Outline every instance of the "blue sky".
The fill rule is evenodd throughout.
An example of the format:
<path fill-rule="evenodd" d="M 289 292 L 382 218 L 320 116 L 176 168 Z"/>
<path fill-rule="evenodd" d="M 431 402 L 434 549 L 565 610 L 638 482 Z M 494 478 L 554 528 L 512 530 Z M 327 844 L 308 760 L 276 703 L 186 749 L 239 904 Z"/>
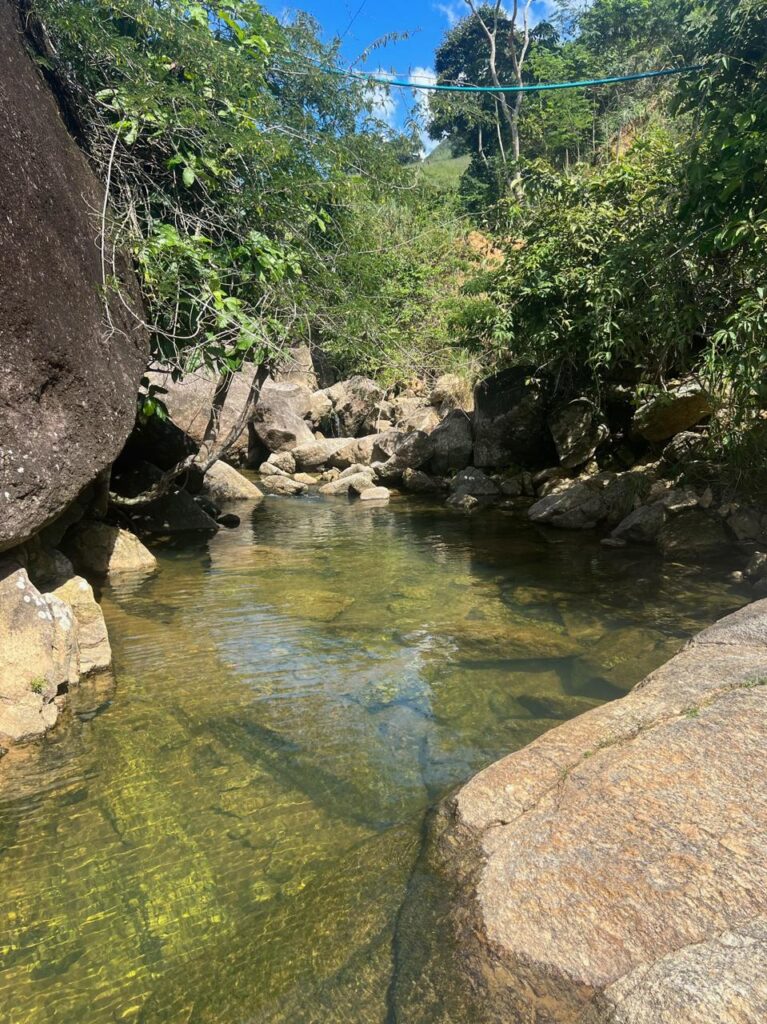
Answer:
<path fill-rule="evenodd" d="M 434 53 L 447 29 L 469 11 L 464 0 L 343 0 L 308 0 L 287 6 L 283 0 L 265 0 L 265 7 L 278 17 L 287 17 L 292 9 L 302 9 L 313 15 L 322 26 L 327 39 L 343 34 L 343 52 L 345 60 L 354 61 L 371 44 L 391 33 L 407 33 L 407 38 L 387 45 L 373 52 L 366 62 L 357 66 L 372 71 L 381 69 L 400 72 L 406 77 L 416 75 L 421 80 L 428 80 L 432 73 Z M 393 126 L 400 127 L 417 98 L 413 93 L 393 89 L 390 97 L 382 93 L 377 97 L 378 115 Z M 540 20 L 552 5 L 551 0 L 535 0 L 532 6 L 533 21 Z"/>

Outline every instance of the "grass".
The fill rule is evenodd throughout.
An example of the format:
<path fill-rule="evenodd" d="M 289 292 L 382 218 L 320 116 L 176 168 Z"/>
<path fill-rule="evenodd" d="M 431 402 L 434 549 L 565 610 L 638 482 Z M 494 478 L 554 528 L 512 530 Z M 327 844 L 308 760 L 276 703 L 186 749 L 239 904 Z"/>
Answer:
<path fill-rule="evenodd" d="M 447 191 L 452 190 L 457 190 L 461 177 L 468 168 L 470 163 L 470 155 L 454 156 L 450 142 L 446 140 L 438 145 L 435 149 L 423 162 L 421 167 L 424 177 L 432 184 Z"/>

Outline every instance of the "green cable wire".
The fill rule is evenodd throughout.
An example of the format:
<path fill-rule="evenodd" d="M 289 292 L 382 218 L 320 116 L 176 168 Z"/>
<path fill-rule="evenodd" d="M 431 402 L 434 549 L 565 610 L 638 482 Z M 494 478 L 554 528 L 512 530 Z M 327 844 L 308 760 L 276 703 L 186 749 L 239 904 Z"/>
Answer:
<path fill-rule="evenodd" d="M 681 74 L 701 70 L 705 65 L 696 65 L 635 73 L 627 75 L 577 81 L 510 86 L 469 86 L 419 83 L 397 79 L 389 79 L 377 75 L 337 68 L 315 63 L 315 67 L 323 73 L 378 85 L 402 88 L 461 93 L 514 93 L 535 92 L 606 85 Z M 292 63 L 291 58 L 283 58 Z"/>

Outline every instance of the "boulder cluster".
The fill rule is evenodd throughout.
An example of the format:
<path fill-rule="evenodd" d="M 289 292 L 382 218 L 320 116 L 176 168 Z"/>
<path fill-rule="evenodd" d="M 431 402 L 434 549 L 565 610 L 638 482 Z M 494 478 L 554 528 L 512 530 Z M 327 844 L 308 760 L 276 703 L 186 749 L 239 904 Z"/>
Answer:
<path fill-rule="evenodd" d="M 388 500 L 392 490 L 443 497 L 449 507 L 469 514 L 494 505 L 516 511 L 538 524 L 566 530 L 600 529 L 605 546 L 649 545 L 668 557 L 698 559 L 727 553 L 731 547 L 767 548 L 767 518 L 761 510 L 732 500 L 723 492 L 706 454 L 708 424 L 713 412 L 708 394 L 694 381 L 677 381 L 663 393 L 638 405 L 629 388 L 613 387 L 598 405 L 584 395 L 563 394 L 557 384 L 522 366 L 502 371 L 471 387 L 463 377 L 449 373 L 429 385 L 419 382 L 406 389 L 388 392 L 366 377 L 356 376 L 319 389 L 308 347 L 296 349 L 288 366 L 266 384 L 249 429 L 233 460 L 260 471 L 260 490 L 273 495 L 300 496 L 312 491 L 380 502 Z M 214 382 L 200 377 L 176 386 L 160 374 L 156 381 L 169 389 L 168 402 L 173 419 L 196 444 L 201 440 Z M 767 594 L 767 570 L 757 561 L 740 575 Z M 228 415 L 237 416 L 236 402 Z"/>

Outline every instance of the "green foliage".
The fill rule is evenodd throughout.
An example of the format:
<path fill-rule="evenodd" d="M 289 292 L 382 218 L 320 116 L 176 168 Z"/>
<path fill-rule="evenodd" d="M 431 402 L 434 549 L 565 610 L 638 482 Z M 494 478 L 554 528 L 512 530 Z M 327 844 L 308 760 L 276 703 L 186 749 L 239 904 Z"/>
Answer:
<path fill-rule="evenodd" d="M 408 230 L 424 231 L 420 191 L 408 166 L 417 148 L 416 139 L 394 135 L 373 117 L 374 95 L 360 83 L 323 75 L 316 64 L 337 62 L 336 47 L 320 44 L 317 24 L 303 14 L 283 26 L 251 0 L 189 4 L 184 0 L 122 0 L 118 6 L 103 0 L 38 0 L 37 7 L 61 57 L 56 71 L 77 99 L 93 157 L 111 186 L 116 240 L 131 245 L 141 278 L 156 360 L 183 374 L 204 366 L 219 373 L 237 370 L 244 362 L 274 360 L 290 342 L 323 336 L 330 350 L 348 354 L 358 339 L 363 363 L 386 362 L 386 347 L 409 349 L 403 331 L 415 329 L 412 281 L 425 291 L 430 274 L 441 274 L 429 258 L 417 272 L 414 261 L 387 258 L 391 229 L 403 251 L 409 247 Z M 143 412 L 161 410 L 161 399 L 143 392 Z"/>
<path fill-rule="evenodd" d="M 527 162 L 524 195 L 496 203 L 493 220 L 504 240 L 505 264 L 488 280 L 485 274 L 467 284 L 472 314 L 455 320 L 465 341 L 491 363 L 530 362 L 582 378 L 587 374 L 597 389 L 607 375 L 659 386 L 674 375 L 696 373 L 719 399 L 722 412 L 715 421 L 719 442 L 731 455 L 741 447 L 737 437 L 767 403 L 767 270 L 763 260 L 767 231 L 767 1 L 646 3 L 642 0 L 599 0 L 583 14 L 571 49 L 552 50 L 535 59 L 553 73 L 576 47 L 604 61 L 658 52 L 663 38 L 680 50 L 685 61 L 704 63 L 704 69 L 657 93 L 651 105 L 640 106 L 621 146 L 604 141 L 594 149 L 594 160 L 562 169 L 552 157 Z M 552 146 L 571 145 L 586 121 L 579 127 L 577 93 L 570 108 L 566 104 L 549 114 L 533 102 L 527 106 L 528 132 L 541 112 L 541 135 Z M 492 187 L 484 187 L 476 160 L 461 187 L 471 209 L 491 199 Z M 609 141 L 612 111 L 607 103 L 597 112 L 600 138 Z M 559 115 L 563 116 L 560 135 L 550 119 Z"/>
<path fill-rule="evenodd" d="M 618 364 L 642 369 L 650 378 L 662 378 L 670 369 L 689 362 L 696 327 L 695 298 L 701 286 L 701 270 L 680 245 L 674 226 L 674 196 L 680 168 L 673 146 L 666 135 L 657 134 L 634 146 L 628 158 L 570 176 L 542 163 L 531 169 L 524 201 L 507 206 L 508 257 L 489 288 L 495 315 L 485 334 L 473 338 L 499 361 L 519 361 L 580 370 L 588 367 L 593 375 Z"/>

